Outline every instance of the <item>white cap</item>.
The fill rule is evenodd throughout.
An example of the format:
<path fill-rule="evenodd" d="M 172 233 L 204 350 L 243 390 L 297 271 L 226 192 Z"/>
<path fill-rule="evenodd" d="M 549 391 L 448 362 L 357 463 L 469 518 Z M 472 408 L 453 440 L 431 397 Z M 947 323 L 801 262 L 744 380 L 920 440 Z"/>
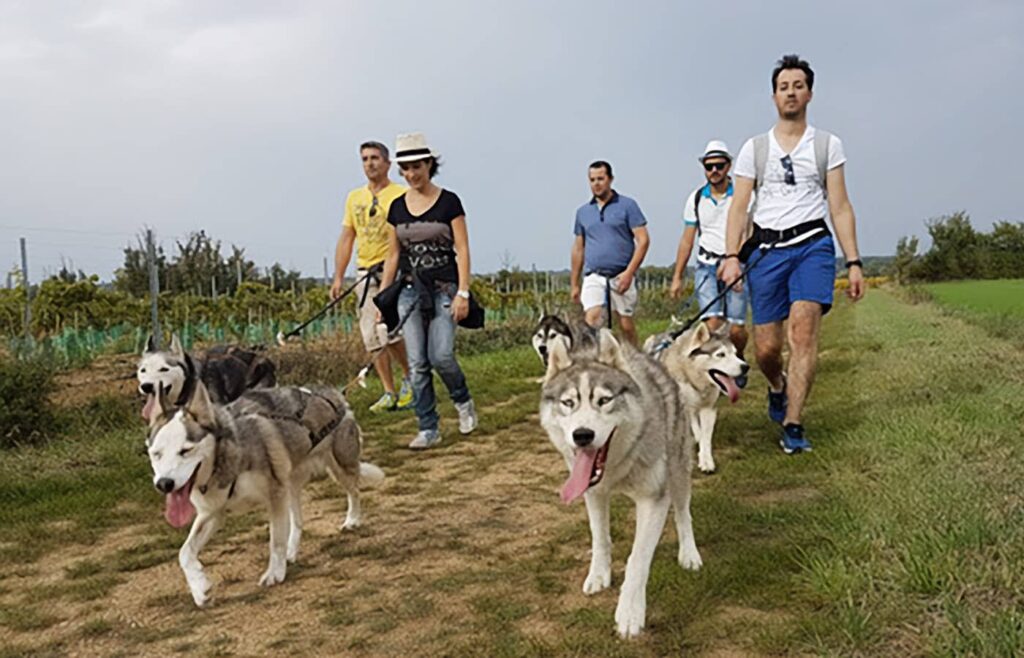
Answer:
<path fill-rule="evenodd" d="M 723 157 L 731 162 L 733 158 L 729 151 L 727 144 L 723 141 L 719 140 L 712 140 L 707 143 L 702 156 L 698 160 L 703 163 L 704 160 L 710 157 Z"/>

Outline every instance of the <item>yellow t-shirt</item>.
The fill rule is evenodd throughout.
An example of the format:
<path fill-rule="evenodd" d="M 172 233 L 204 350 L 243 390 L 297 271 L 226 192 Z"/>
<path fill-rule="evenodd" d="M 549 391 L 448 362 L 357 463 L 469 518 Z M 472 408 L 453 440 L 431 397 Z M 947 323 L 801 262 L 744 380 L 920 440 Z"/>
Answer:
<path fill-rule="evenodd" d="M 351 191 L 346 199 L 343 226 L 353 228 L 356 234 L 357 246 L 357 267 L 363 269 L 368 268 L 385 259 L 387 255 L 391 228 L 387 221 L 388 212 L 392 202 L 407 191 L 407 187 L 390 181 L 387 186 L 378 193 L 374 203 L 374 196 L 367 185 Z"/>

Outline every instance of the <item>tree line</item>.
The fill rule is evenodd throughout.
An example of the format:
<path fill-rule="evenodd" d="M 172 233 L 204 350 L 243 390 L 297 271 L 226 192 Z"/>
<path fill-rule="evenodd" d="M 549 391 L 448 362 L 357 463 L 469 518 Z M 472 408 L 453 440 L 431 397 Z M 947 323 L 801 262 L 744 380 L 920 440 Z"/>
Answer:
<path fill-rule="evenodd" d="M 918 255 L 919 242 L 917 236 L 904 236 L 899 239 L 891 267 L 893 275 L 899 283 L 940 281 L 958 279 L 979 279 L 1024 278 L 1024 222 L 999 221 L 989 233 L 975 230 L 967 212 L 961 211 L 927 221 L 926 225 L 932 244 L 926 253 Z"/>

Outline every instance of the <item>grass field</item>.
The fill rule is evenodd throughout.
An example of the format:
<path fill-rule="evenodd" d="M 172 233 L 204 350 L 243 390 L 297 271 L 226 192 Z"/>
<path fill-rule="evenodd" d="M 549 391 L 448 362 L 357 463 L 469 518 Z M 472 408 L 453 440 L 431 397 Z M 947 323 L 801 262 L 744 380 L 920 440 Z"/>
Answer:
<path fill-rule="evenodd" d="M 1000 280 L 964 281 L 947 282 L 927 285 L 927 289 L 939 303 L 951 307 L 961 308 L 984 314 L 1008 314 L 1024 319 L 1024 279 Z"/>
<path fill-rule="evenodd" d="M 634 642 L 618 640 L 611 620 L 633 532 L 631 507 L 624 497 L 613 506 L 614 588 L 589 598 L 580 592 L 590 556 L 586 515 L 581 505 L 561 506 L 557 494 L 565 469 L 536 422 L 539 364 L 528 346 L 469 356 L 463 361 L 483 418 L 477 434 L 459 437 L 449 402 L 442 405 L 444 442 L 426 455 L 404 450 L 416 427 L 411 415 L 359 416 L 367 436 L 366 457 L 386 470 L 387 482 L 364 497 L 364 527 L 345 535 L 336 532 L 345 504 L 331 482 L 314 483 L 307 498 L 308 534 L 299 560 L 281 586 L 264 591 L 256 585 L 266 560 L 266 526 L 253 516 L 237 519 L 212 540 L 203 558 L 215 587 L 210 608 L 195 610 L 174 557 L 185 534 L 164 525 L 136 426 L 85 433 L 77 440 L 0 455 L 0 655 L 246 655 L 663 656 L 667 655 L 1014 656 L 1024 652 L 1024 506 L 1018 483 L 1024 479 L 1024 377 L 1024 352 L 932 304 L 909 304 L 889 292 L 873 289 L 861 305 L 840 304 L 825 320 L 819 375 L 805 421 L 816 452 L 796 457 L 782 456 L 764 412 L 764 381 L 757 375 L 738 405 L 723 409 L 716 435 L 717 475 L 695 475 L 694 527 L 705 565 L 700 573 L 683 572 L 675 562 L 675 534 L 668 528 L 652 565 L 646 633 Z M 358 410 L 374 398 L 369 390 L 352 400 Z"/>

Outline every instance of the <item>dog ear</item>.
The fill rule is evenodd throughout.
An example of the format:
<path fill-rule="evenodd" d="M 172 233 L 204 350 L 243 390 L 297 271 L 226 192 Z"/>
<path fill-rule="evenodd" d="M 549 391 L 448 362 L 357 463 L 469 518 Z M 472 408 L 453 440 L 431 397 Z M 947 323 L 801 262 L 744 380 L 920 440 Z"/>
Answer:
<path fill-rule="evenodd" d="M 714 337 L 722 339 L 728 338 L 729 334 L 730 334 L 731 324 L 730 322 L 726 321 L 718 328 L 713 332 Z"/>
<path fill-rule="evenodd" d="M 690 343 L 693 346 L 702 345 L 711 339 L 711 332 L 706 322 L 700 322 L 691 336 Z"/>
<path fill-rule="evenodd" d="M 604 364 L 623 370 L 627 370 L 627 366 L 620 344 L 611 331 L 606 328 L 602 328 L 599 332 L 598 337 L 598 361 Z"/>
<path fill-rule="evenodd" d="M 184 356 L 184 351 L 181 342 L 176 332 L 172 336 L 170 350 L 171 354 L 176 357 L 181 358 Z"/>
<path fill-rule="evenodd" d="M 157 396 L 156 413 L 151 413 L 150 418 L 150 428 L 165 422 L 172 417 L 176 410 L 172 400 L 168 400 L 168 393 L 160 382 L 156 383 Z"/>
<path fill-rule="evenodd" d="M 154 335 L 150 333 L 146 341 L 142 354 L 144 355 L 155 352 L 157 351 L 156 344 L 156 340 Z"/>
<path fill-rule="evenodd" d="M 548 367 L 544 378 L 545 382 L 549 380 L 559 372 L 571 366 L 572 362 L 569 352 L 567 341 L 561 337 L 557 337 L 548 344 Z"/>
<path fill-rule="evenodd" d="M 212 427 L 214 424 L 215 417 L 213 404 L 206 388 L 202 382 L 198 382 L 192 396 L 185 407 L 187 411 L 202 427 Z"/>

